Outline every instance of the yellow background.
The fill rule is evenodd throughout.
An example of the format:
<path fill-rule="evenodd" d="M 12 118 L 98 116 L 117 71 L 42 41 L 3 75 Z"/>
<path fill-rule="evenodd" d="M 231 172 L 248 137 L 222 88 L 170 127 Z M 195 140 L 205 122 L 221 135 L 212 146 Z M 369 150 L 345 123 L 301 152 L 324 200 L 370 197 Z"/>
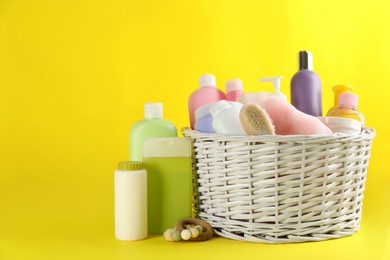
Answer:
<path fill-rule="evenodd" d="M 268 1 L 160 1 L 132 0 L 128 1 L 74 0 L 2 0 L 0 6 L 0 259 L 131 259 L 148 257 L 174 259 L 390 259 L 389 207 L 390 201 L 390 186 L 388 148 L 390 134 L 389 111 L 390 77 L 390 1 L 304 1 L 300 0 Z M 143 103 L 149 101 L 164 102 L 164 117 L 174 122 L 178 128 L 188 125 L 187 98 L 197 87 L 198 76 L 204 73 L 216 74 L 218 87 L 224 89 L 225 80 L 238 77 L 242 79 L 246 91 L 271 90 L 271 85 L 257 82 L 259 77 L 282 75 L 282 91 L 289 95 L 289 81 L 297 69 L 297 51 L 305 49 L 313 51 L 315 71 L 320 75 L 323 85 L 323 107 L 325 112 L 333 103 L 332 85 L 349 84 L 354 86 L 360 98 L 359 109 L 366 115 L 367 124 L 377 129 L 368 172 L 360 232 L 350 237 L 317 243 L 278 245 L 257 244 L 218 238 L 202 243 L 169 243 L 157 236 L 140 242 L 118 242 L 113 237 L 113 173 L 118 161 L 128 159 L 128 136 L 131 125 L 143 116 Z"/>

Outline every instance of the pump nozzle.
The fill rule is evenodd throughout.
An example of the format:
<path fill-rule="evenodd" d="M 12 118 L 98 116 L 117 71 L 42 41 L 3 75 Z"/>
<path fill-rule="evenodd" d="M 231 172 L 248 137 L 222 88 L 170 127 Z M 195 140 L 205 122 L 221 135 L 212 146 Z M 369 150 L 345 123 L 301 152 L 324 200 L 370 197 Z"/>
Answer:
<path fill-rule="evenodd" d="M 274 95 L 280 96 L 281 97 L 286 100 L 287 100 L 287 96 L 284 94 L 280 92 L 280 87 L 281 79 L 284 77 L 280 76 L 275 76 L 273 77 L 268 77 L 260 78 L 261 83 L 262 82 L 267 82 L 265 81 L 272 82 L 274 85 Z"/>

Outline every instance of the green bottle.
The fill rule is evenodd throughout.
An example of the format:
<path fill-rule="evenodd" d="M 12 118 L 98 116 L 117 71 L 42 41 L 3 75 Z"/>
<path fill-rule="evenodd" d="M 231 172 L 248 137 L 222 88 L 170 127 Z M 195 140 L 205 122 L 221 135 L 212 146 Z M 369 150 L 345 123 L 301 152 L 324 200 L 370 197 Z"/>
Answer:
<path fill-rule="evenodd" d="M 130 134 L 130 161 L 142 161 L 143 157 L 143 143 L 146 138 L 155 137 L 177 137 L 177 130 L 174 124 L 168 120 L 163 119 L 163 107 L 162 103 L 149 102 L 144 104 L 144 119 L 138 121 L 131 127 Z"/>
<path fill-rule="evenodd" d="M 145 140 L 143 150 L 143 161 L 148 174 L 147 180 L 148 212 L 148 235 L 161 235 L 169 228 L 173 227 L 178 220 L 183 218 L 192 216 L 193 189 L 192 185 L 193 163 L 191 138 L 186 137 L 158 137 L 154 138 L 149 138 Z"/>

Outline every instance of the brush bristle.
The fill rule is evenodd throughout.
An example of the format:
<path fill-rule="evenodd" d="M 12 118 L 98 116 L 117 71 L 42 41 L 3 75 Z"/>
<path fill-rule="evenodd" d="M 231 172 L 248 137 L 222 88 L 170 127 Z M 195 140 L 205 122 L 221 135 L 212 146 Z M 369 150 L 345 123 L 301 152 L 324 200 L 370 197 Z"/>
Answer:
<path fill-rule="evenodd" d="M 271 119 L 265 110 L 256 104 L 248 104 L 244 105 L 240 112 L 240 121 L 243 128 L 248 135 L 275 134 L 275 129 Z"/>

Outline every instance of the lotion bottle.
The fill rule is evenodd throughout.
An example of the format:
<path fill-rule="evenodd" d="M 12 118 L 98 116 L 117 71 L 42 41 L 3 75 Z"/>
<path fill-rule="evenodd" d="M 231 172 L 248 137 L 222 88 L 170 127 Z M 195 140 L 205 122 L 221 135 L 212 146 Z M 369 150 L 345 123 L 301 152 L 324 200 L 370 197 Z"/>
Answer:
<path fill-rule="evenodd" d="M 292 77 L 290 85 L 291 95 L 291 104 L 299 110 L 307 114 L 314 116 L 322 116 L 322 95 L 321 82 L 320 78 L 312 69 L 312 54 L 307 51 L 299 51 L 299 71 Z"/>
<path fill-rule="evenodd" d="M 281 79 L 284 77 L 280 76 L 273 76 L 275 77 L 270 77 L 260 78 L 260 81 L 263 82 L 272 82 L 274 85 L 274 93 L 271 95 L 275 95 L 278 96 L 287 101 L 287 96 L 280 91 L 280 87 Z"/>
<path fill-rule="evenodd" d="M 226 82 L 226 100 L 229 101 L 236 101 L 237 97 L 238 97 L 244 94 L 243 85 L 241 80 L 239 79 L 231 79 Z"/>
<path fill-rule="evenodd" d="M 177 130 L 174 124 L 170 121 L 163 118 L 163 107 L 162 103 L 155 103 L 152 102 L 144 104 L 144 119 L 138 121 L 131 127 L 130 134 L 130 161 L 142 161 L 143 155 L 143 143 L 146 138 L 155 137 L 177 137 Z"/>
<path fill-rule="evenodd" d="M 225 93 L 217 88 L 216 87 L 216 80 L 214 75 L 210 74 L 205 74 L 199 77 L 199 88 L 193 92 L 190 96 L 188 101 L 188 105 L 190 124 L 191 129 L 194 129 L 195 121 L 195 111 L 204 105 L 226 99 Z"/>
<path fill-rule="evenodd" d="M 148 200 L 147 204 L 148 210 L 148 234 L 153 235 L 160 235 L 180 219 L 192 216 L 192 205 L 193 199 L 192 178 L 193 171 L 192 142 L 190 138 L 186 137 L 158 137 L 154 138 L 149 138 L 144 142 L 143 159 L 148 175 Z"/>
<path fill-rule="evenodd" d="M 256 104 L 260 104 L 265 100 L 274 95 L 278 96 L 282 98 L 287 101 L 287 99 L 286 95 L 281 92 L 280 91 L 280 84 L 282 77 L 283 76 L 275 76 L 273 77 L 268 77 L 260 78 L 260 82 L 264 82 L 269 81 L 273 83 L 274 85 L 274 92 L 251 92 L 238 96 L 236 101 L 241 103 L 245 105 L 247 104 L 251 104 L 255 103 Z"/>

